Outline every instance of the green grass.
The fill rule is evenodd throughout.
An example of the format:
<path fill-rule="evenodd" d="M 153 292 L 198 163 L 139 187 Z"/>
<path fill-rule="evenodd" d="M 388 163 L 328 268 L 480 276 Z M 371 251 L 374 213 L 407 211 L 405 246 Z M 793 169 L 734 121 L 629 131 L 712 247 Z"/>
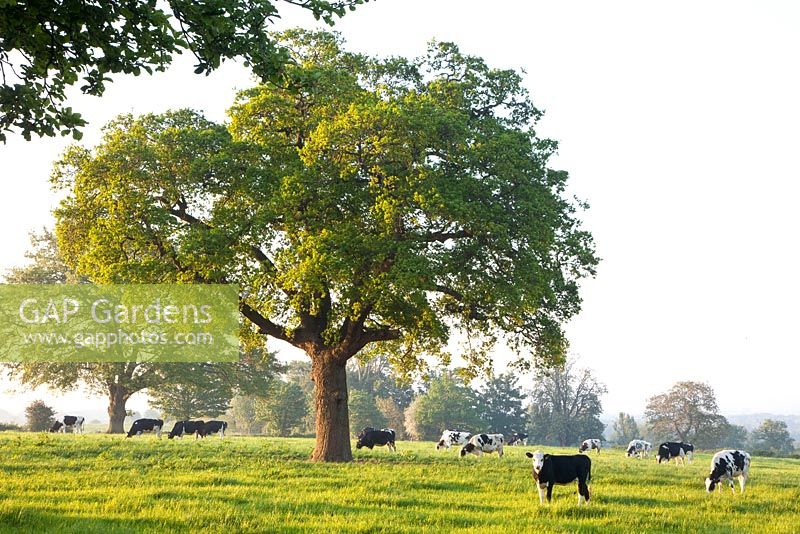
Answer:
<path fill-rule="evenodd" d="M 592 500 L 590 506 L 578 508 L 575 485 L 556 487 L 551 505 L 540 505 L 524 452 L 535 447 L 509 447 L 503 460 L 491 455 L 459 459 L 457 452 L 436 452 L 432 443 L 398 443 L 398 455 L 382 449 L 355 451 L 356 461 L 350 464 L 317 464 L 306 461 L 313 446 L 312 440 L 244 437 L 175 440 L 97 435 L 53 435 L 0 432 L 0 531 L 119 532 L 206 529 L 231 532 L 453 532 L 460 528 L 484 534 L 498 532 L 800 532 L 800 461 L 754 457 L 746 493 L 733 495 L 730 490 L 706 495 L 703 482 L 712 455 L 699 453 L 687 468 L 625 458 L 622 450 L 605 450 L 599 455 L 593 454 Z"/>

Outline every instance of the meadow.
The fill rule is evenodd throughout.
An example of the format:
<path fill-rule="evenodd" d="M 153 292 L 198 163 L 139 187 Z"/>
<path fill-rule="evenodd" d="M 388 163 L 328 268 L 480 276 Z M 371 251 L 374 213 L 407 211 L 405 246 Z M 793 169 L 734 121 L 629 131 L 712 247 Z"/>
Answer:
<path fill-rule="evenodd" d="M 592 504 L 578 509 L 575 485 L 555 487 L 551 505 L 540 505 L 525 452 L 537 447 L 507 447 L 505 458 L 489 455 L 460 459 L 456 451 L 436 452 L 432 442 L 399 442 L 397 455 L 382 449 L 354 451 L 357 460 L 350 464 L 315 464 L 307 460 L 313 447 L 313 440 L 251 437 L 159 440 L 151 436 L 126 439 L 122 436 L 94 435 L 80 436 L 0 432 L 0 531 L 59 532 L 129 532 L 202 529 L 217 532 L 452 532 L 460 528 L 485 534 L 498 532 L 800 532 L 800 460 L 754 457 L 746 493 L 733 495 L 729 489 L 707 495 L 703 483 L 712 454 L 700 452 L 686 468 L 627 458 L 619 448 L 592 455 Z M 549 452 L 575 453 L 574 449 L 541 448 Z"/>

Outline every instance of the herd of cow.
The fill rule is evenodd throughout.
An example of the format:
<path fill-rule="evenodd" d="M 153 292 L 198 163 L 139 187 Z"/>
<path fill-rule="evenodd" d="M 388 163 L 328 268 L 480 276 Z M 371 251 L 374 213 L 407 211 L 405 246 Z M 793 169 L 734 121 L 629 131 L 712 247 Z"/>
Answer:
<path fill-rule="evenodd" d="M 218 433 L 220 438 L 223 438 L 228 425 L 225 421 L 212 420 L 207 422 L 200 420 L 185 420 L 176 422 L 168 435 L 169 439 L 186 435 L 194 435 L 195 439 Z M 141 418 L 134 421 L 127 434 L 128 438 L 146 433 L 154 433 L 160 440 L 165 421 L 159 419 Z M 49 431 L 65 433 L 71 431 L 77 434 L 83 434 L 84 417 L 65 415 L 55 421 Z"/>
<path fill-rule="evenodd" d="M 578 482 L 578 506 L 590 500 L 591 459 L 582 453 L 593 450 L 600 454 L 602 443 L 601 439 L 587 439 L 582 442 L 576 455 L 562 455 L 546 454 L 539 450 L 525 453 L 533 462 L 532 475 L 539 491 L 540 502 L 551 500 L 553 486 Z M 460 446 L 460 457 L 470 454 L 480 456 L 484 453 L 496 453 L 502 458 L 504 445 L 526 445 L 528 434 L 516 433 L 506 442 L 504 434 L 471 434 L 463 431 L 445 430 L 436 446 L 436 450 L 449 449 L 454 446 Z M 706 490 L 710 492 L 725 480 L 734 491 L 734 478 L 738 478 L 741 492 L 744 492 L 745 484 L 749 475 L 750 455 L 746 452 L 738 450 L 721 450 L 712 457 L 711 471 L 705 480 Z M 223 421 L 184 420 L 176 422 L 169 434 L 170 439 L 194 434 L 196 439 L 216 433 L 223 439 L 228 424 Z M 396 453 L 396 431 L 390 428 L 378 429 L 367 427 L 362 430 L 357 437 L 356 449 L 384 446 Z M 694 451 L 693 444 L 678 442 L 666 442 L 659 445 L 656 457 L 658 464 L 672 460 L 685 466 L 687 462 L 691 463 Z M 160 439 L 164 420 L 143 418 L 134 421 L 126 437 L 131 437 L 149 432 L 153 433 Z M 71 429 L 76 434 L 83 433 L 84 417 L 67 415 L 54 422 L 50 432 L 66 432 Z M 650 442 L 636 439 L 631 441 L 626 450 L 626 456 L 642 459 L 649 456 L 652 446 Z"/>
<path fill-rule="evenodd" d="M 590 500 L 589 484 L 591 477 L 591 459 L 581 453 L 593 450 L 600 454 L 602 440 L 593 438 L 582 441 L 577 455 L 560 455 L 546 454 L 539 450 L 525 453 L 533 462 L 532 476 L 539 490 L 540 502 L 551 500 L 553 486 L 578 482 L 578 506 Z M 738 478 L 742 493 L 749 475 L 750 455 L 744 451 L 734 450 L 723 450 L 715 453 L 711 463 L 711 471 L 704 481 L 709 493 L 716 487 L 722 488 L 720 483 L 725 479 L 734 490 L 734 478 Z M 461 446 L 460 457 L 469 454 L 479 455 L 495 452 L 502 458 L 505 439 L 504 434 L 471 434 L 463 431 L 445 430 L 436 446 L 436 450 L 449 449 L 453 446 Z M 680 442 L 664 442 L 658 446 L 656 459 L 659 464 L 675 458 L 675 463 L 685 465 L 692 460 L 694 449 L 692 444 Z M 396 451 L 394 430 L 389 428 L 377 430 L 368 426 L 358 434 L 357 449 L 364 447 L 371 449 L 375 446 L 386 446 L 392 451 Z M 635 439 L 630 442 L 626 450 L 626 456 L 642 459 L 649 456 L 652 446 L 651 442 Z M 516 433 L 508 440 L 508 444 L 526 445 L 528 434 Z"/>

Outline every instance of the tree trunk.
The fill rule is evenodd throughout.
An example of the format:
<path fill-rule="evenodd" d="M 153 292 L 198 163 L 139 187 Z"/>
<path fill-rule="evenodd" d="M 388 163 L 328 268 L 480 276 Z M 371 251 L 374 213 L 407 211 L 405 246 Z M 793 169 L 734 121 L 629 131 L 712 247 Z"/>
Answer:
<path fill-rule="evenodd" d="M 124 420 L 127 414 L 126 405 L 129 396 L 124 388 L 116 385 L 109 388 L 109 404 L 108 408 L 109 422 L 107 433 L 112 434 L 120 434 L 125 432 L 124 427 Z"/>
<path fill-rule="evenodd" d="M 312 379 L 315 385 L 316 425 L 316 446 L 311 457 L 312 461 L 335 462 L 347 462 L 352 461 L 352 453 L 350 443 L 347 382 L 345 363 L 326 355 L 313 355 L 312 360 Z"/>

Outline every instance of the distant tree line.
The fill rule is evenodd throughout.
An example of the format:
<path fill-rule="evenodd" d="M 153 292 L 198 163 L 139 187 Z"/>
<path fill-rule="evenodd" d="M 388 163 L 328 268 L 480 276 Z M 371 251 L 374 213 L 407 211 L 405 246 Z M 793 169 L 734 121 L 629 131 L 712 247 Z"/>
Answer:
<path fill-rule="evenodd" d="M 606 390 L 588 370 L 575 370 L 571 363 L 539 376 L 532 391 L 526 391 L 519 385 L 517 377 L 509 373 L 499 374 L 473 385 L 454 371 L 441 370 L 414 384 L 398 382 L 387 358 L 379 355 L 367 361 L 352 360 L 347 367 L 348 377 L 351 433 L 356 434 L 366 426 L 395 428 L 399 439 L 436 440 L 445 429 L 459 429 L 474 432 L 504 433 L 525 432 L 540 444 L 573 445 L 588 436 L 602 436 L 603 424 L 599 419 L 602 409 L 600 397 Z M 291 362 L 266 396 L 239 396 L 233 399 L 229 414 L 237 430 L 246 433 L 261 433 L 278 436 L 312 436 L 314 431 L 313 383 L 308 380 L 307 362 Z"/>
<path fill-rule="evenodd" d="M 633 439 L 644 438 L 654 442 L 676 440 L 694 444 L 698 449 L 729 448 L 745 448 L 758 455 L 786 455 L 794 452 L 794 443 L 785 422 L 767 419 L 749 433 L 744 426 L 733 424 L 720 414 L 713 389 L 707 384 L 697 382 L 683 381 L 675 384 L 666 392 L 651 397 L 646 404 L 644 424 L 640 427 L 631 415 L 621 412 L 613 424 L 612 442 L 623 446 Z"/>

